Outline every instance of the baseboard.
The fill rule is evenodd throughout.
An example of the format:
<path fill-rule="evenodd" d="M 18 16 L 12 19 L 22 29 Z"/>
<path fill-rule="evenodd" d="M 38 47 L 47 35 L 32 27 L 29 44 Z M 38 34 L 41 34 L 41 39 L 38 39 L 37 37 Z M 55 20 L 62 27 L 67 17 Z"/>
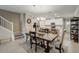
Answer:
<path fill-rule="evenodd" d="M 24 38 L 24 34 L 22 33 L 16 33 L 15 36 L 15 40 L 19 39 Z"/>

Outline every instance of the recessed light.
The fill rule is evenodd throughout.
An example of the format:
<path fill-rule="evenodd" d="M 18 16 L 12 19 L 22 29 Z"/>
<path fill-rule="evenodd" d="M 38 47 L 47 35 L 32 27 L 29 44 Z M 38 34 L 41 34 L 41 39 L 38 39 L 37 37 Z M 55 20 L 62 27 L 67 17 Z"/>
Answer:
<path fill-rule="evenodd" d="M 33 5 L 34 8 L 36 5 Z"/>

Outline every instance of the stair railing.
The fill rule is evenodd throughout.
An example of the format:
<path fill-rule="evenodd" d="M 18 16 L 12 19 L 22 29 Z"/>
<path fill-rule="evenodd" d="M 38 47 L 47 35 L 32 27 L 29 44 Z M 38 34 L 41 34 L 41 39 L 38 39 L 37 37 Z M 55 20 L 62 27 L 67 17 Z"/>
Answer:
<path fill-rule="evenodd" d="M 12 41 L 14 41 L 14 34 L 13 27 L 13 23 L 10 21 L 9 21 L 3 17 L 1 15 L 0 17 L 0 26 L 1 26 L 8 30 L 12 32 Z"/>

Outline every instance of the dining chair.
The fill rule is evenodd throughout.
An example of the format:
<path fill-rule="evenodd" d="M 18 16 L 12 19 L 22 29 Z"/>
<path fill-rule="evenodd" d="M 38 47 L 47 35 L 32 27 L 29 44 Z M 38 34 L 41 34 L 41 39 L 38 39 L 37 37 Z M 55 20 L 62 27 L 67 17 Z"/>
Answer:
<path fill-rule="evenodd" d="M 26 43 L 29 37 L 29 33 L 25 33 L 26 39 Z"/>
<path fill-rule="evenodd" d="M 41 44 L 42 41 L 37 38 L 36 36 L 36 32 L 30 32 L 30 46 L 31 44 L 30 48 L 32 48 L 33 43 L 35 46 L 35 52 L 37 52 L 37 46 Z"/>
<path fill-rule="evenodd" d="M 55 49 L 59 50 L 60 53 L 64 52 L 63 44 L 65 37 L 64 39 L 66 32 L 66 31 L 65 29 L 62 33 L 62 35 L 61 39 L 60 39 L 56 41 L 55 42 Z"/>

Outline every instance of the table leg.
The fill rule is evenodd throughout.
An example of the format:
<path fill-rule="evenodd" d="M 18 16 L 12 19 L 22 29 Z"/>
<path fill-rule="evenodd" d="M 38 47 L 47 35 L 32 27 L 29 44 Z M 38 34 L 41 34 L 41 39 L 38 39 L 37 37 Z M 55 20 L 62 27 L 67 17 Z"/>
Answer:
<path fill-rule="evenodd" d="M 45 42 L 44 39 L 41 43 L 41 47 L 45 48 Z"/>
<path fill-rule="evenodd" d="M 30 48 L 32 48 L 32 39 L 30 37 Z"/>
<path fill-rule="evenodd" d="M 47 41 L 46 40 L 46 45 L 45 52 L 48 53 L 50 52 L 49 42 Z"/>
<path fill-rule="evenodd" d="M 37 52 L 37 39 L 35 37 L 35 52 Z"/>
<path fill-rule="evenodd" d="M 28 35 L 26 35 L 26 43 L 28 39 Z"/>

